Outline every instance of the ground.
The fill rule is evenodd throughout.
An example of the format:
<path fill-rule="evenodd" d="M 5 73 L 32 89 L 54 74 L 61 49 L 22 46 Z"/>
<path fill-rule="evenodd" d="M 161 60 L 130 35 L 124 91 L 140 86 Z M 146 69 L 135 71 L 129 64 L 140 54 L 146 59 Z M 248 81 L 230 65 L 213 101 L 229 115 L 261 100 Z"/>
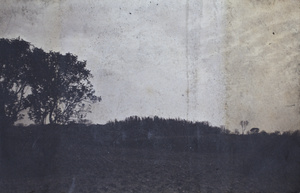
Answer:
<path fill-rule="evenodd" d="M 59 153 L 46 165 L 38 160 L 34 165 L 19 164 L 11 165 L 11 168 L 6 168 L 6 175 L 2 175 L 0 185 L 2 193 L 37 193 L 41 192 L 48 193 L 68 193 L 115 192 L 290 192 L 295 190 L 289 188 L 287 182 L 277 183 L 282 176 L 281 171 L 274 171 L 274 173 L 264 174 L 257 178 L 258 173 L 263 172 L 264 168 L 252 168 L 244 164 L 242 158 L 237 158 L 226 155 L 202 154 L 191 152 L 172 152 L 137 149 L 92 147 L 86 146 L 81 148 L 77 148 L 75 153 L 65 154 L 63 155 Z M 245 167 L 249 167 L 247 172 L 245 174 Z M 287 172 L 284 176 L 289 177 Z"/>
<path fill-rule="evenodd" d="M 0 193 L 85 193 L 110 192 L 204 192 L 300 192 L 300 165 L 299 152 L 300 146 L 290 146 L 286 154 L 276 153 L 276 151 L 281 152 L 272 145 L 266 146 L 261 148 L 268 148 L 268 152 L 262 151 L 264 153 L 231 150 L 224 152 L 194 151 L 144 147 L 127 147 L 120 145 L 106 145 L 81 134 L 63 132 L 59 130 L 46 132 L 38 130 L 29 135 L 27 130 L 24 134 L 19 130 L 9 135 L 7 145 L 10 150 L 7 156 L 0 158 Z M 278 142 L 278 147 L 283 147 L 287 142 Z"/>

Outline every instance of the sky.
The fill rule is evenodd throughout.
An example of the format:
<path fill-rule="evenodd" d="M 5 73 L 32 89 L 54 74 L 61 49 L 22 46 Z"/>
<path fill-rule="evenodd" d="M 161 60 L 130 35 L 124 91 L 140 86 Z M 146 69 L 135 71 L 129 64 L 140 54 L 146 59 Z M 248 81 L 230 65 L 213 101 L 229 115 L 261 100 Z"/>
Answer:
<path fill-rule="evenodd" d="M 287 1 L 275 0 L 257 1 L 253 0 L 251 1 L 230 1 L 226 11 L 227 19 L 228 23 L 226 35 L 226 43 L 229 47 L 225 53 L 226 59 L 225 65 L 226 71 L 226 125 L 230 125 L 233 129 L 238 127 L 239 120 L 249 120 L 249 128 L 256 127 L 268 131 L 279 131 L 300 129 L 300 108 L 299 104 L 300 90 L 300 31 L 300 1 L 295 0 Z"/>
<path fill-rule="evenodd" d="M 103 100 L 93 106 L 92 113 L 87 116 L 94 123 L 102 124 L 115 119 L 121 120 L 132 115 L 143 116 L 158 116 L 168 118 L 180 118 L 195 121 L 207 121 L 216 126 L 224 125 L 231 130 L 238 129 L 241 120 L 249 120 L 249 128 L 258 127 L 268 131 L 291 129 L 298 129 L 300 123 L 299 90 L 299 39 L 300 3 L 296 0 L 287 1 L 273 0 L 260 1 L 256 0 L 248 0 L 241 2 L 233 0 L 218 1 L 180 0 L 113 0 L 89 0 L 85 1 L 75 0 L 0 0 L 0 36 L 7 38 L 19 37 L 46 51 L 54 50 L 63 53 L 71 52 L 87 62 L 87 67 L 94 76 L 92 80 L 97 95 L 101 96 Z"/>

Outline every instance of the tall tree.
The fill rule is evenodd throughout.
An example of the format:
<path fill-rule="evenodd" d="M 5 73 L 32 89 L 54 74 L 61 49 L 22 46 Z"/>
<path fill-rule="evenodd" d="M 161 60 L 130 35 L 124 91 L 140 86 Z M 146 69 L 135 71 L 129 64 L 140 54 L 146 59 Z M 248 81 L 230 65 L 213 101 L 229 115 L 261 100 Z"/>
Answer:
<path fill-rule="evenodd" d="M 86 61 L 78 61 L 78 57 L 69 53 L 63 55 L 57 52 L 45 53 L 42 49 L 35 48 L 33 51 L 34 64 L 30 81 L 31 90 L 32 94 L 28 98 L 28 103 L 30 107 L 29 111 L 29 115 L 31 119 L 40 124 L 48 123 L 53 124 L 63 124 L 67 123 L 73 119 L 79 120 L 84 118 L 86 114 L 89 110 L 90 104 L 101 100 L 101 98 L 95 95 L 95 91 L 89 79 L 92 77 L 90 71 L 86 69 Z"/>
<path fill-rule="evenodd" d="M 79 120 L 85 117 L 86 113 L 90 112 L 90 105 L 102 99 L 95 95 L 95 91 L 90 81 L 91 75 L 90 71 L 86 69 L 86 61 L 79 61 L 76 55 L 68 53 L 64 55 L 57 52 L 45 52 L 41 49 L 35 47 L 29 43 L 19 38 L 10 40 L 1 38 L 0 41 L 0 127 L 11 125 L 23 117 L 22 111 L 28 109 L 29 118 L 37 123 L 42 124 L 46 123 L 57 124 L 63 124 L 67 123 L 73 119 Z"/>
<path fill-rule="evenodd" d="M 243 136 L 246 129 L 247 125 L 248 127 L 249 122 L 247 120 L 245 121 L 241 121 L 240 123 L 242 131 Z"/>
<path fill-rule="evenodd" d="M 19 119 L 23 117 L 21 113 L 25 108 L 24 104 L 25 98 L 26 90 L 29 86 L 28 79 L 28 73 L 31 69 L 31 63 L 30 59 L 31 51 L 31 45 L 27 42 L 19 38 L 10 40 L 1 38 L 0 41 L 0 126 L 6 126 L 11 125 Z"/>
<path fill-rule="evenodd" d="M 6 128 L 14 123 L 23 117 L 22 111 L 26 108 L 24 104 L 26 100 L 26 90 L 29 86 L 28 77 L 27 75 L 31 68 L 31 63 L 30 59 L 31 51 L 31 45 L 27 42 L 19 38 L 10 40 L 1 38 L 0 41 L 0 157 L 5 158 L 9 158 L 9 151 L 7 140 Z"/>

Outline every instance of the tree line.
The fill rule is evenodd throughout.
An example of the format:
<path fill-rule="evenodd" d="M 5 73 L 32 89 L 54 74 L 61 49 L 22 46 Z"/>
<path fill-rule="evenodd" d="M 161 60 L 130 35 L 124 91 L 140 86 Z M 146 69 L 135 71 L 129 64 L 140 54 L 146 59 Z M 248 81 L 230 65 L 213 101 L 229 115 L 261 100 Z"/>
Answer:
<path fill-rule="evenodd" d="M 70 53 L 62 54 L 54 51 L 46 52 L 40 48 L 35 47 L 30 43 L 19 38 L 15 39 L 10 39 L 0 38 L 0 126 L 7 126 L 12 125 L 17 121 L 24 118 L 26 112 L 29 118 L 37 124 L 43 124 L 47 123 L 54 124 L 65 124 L 70 122 L 83 120 L 90 109 L 91 104 L 101 100 L 101 97 L 95 95 L 95 91 L 90 80 L 92 76 L 91 72 L 86 67 L 86 61 L 80 61 L 77 56 Z"/>
<path fill-rule="evenodd" d="M 132 116 L 122 120 L 111 121 L 104 125 L 96 125 L 74 124 L 63 126 L 58 125 L 59 131 L 73 134 L 65 134 L 69 140 L 77 141 L 79 135 L 81 142 L 89 143 L 109 147 L 132 148 L 146 148 L 161 150 L 182 151 L 186 151 L 208 153 L 239 153 L 258 151 L 263 147 L 268 148 L 276 145 L 280 151 L 286 150 L 295 145 L 300 143 L 300 131 L 296 131 L 276 132 L 268 133 L 264 131 L 258 132 L 256 127 L 245 134 L 233 132 L 221 127 L 212 126 L 209 122 L 194 122 L 181 119 L 168 119 L 157 117 L 144 117 Z M 265 150 L 261 149 L 261 154 L 266 154 Z M 38 126 L 28 127 L 40 129 Z M 49 129 L 54 127 L 48 126 Z"/>

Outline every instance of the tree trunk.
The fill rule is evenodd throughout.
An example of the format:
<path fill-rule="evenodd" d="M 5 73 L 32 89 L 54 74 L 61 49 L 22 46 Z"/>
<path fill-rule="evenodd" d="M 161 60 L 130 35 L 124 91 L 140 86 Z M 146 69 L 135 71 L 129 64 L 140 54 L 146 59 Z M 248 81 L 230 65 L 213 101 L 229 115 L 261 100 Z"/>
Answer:
<path fill-rule="evenodd" d="M 55 107 L 55 105 L 54 105 L 50 108 L 49 117 L 49 122 L 51 125 L 55 123 L 54 119 L 53 118 L 53 114 Z"/>
<path fill-rule="evenodd" d="M 57 99 L 55 98 L 50 108 L 49 117 L 49 122 L 51 125 L 56 123 L 56 119 L 57 118 L 53 119 L 53 113 L 57 104 Z"/>
<path fill-rule="evenodd" d="M 53 122 L 52 116 L 53 114 L 53 110 L 51 110 L 49 114 L 49 122 L 52 126 Z"/>

